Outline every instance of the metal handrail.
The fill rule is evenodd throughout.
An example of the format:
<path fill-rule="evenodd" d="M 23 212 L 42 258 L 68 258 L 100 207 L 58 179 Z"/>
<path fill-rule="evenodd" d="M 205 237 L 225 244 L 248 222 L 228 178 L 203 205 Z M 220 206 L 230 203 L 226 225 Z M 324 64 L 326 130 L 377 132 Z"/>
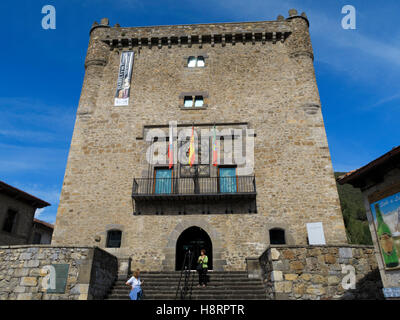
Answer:
<path fill-rule="evenodd" d="M 178 299 L 178 293 L 180 293 L 180 300 L 184 300 L 189 290 L 189 283 L 191 270 L 191 266 L 193 261 L 194 253 L 192 253 L 189 249 L 185 254 L 183 263 L 179 280 L 176 293 L 175 299 Z M 184 275 L 184 279 L 182 287 L 181 284 L 182 278 Z M 190 293 L 191 295 L 191 291 L 190 289 Z"/>

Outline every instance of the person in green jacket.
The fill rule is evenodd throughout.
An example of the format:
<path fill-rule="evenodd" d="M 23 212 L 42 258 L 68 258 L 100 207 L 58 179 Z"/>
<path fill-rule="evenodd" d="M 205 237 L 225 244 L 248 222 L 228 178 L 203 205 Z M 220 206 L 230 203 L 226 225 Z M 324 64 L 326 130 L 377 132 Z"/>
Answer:
<path fill-rule="evenodd" d="M 208 258 L 205 253 L 206 253 L 205 249 L 201 249 L 200 254 L 201 252 L 201 254 L 198 259 L 198 268 L 197 268 L 199 275 L 199 286 L 201 286 L 206 287 L 207 279 L 208 262 Z"/>

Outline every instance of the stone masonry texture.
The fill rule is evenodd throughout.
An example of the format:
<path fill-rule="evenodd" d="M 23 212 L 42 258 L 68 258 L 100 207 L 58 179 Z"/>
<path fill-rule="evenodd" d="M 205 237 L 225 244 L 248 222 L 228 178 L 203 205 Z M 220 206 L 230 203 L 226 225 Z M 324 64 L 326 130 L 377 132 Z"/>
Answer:
<path fill-rule="evenodd" d="M 198 226 L 207 232 L 213 243 L 214 270 L 246 270 L 246 257 L 259 256 L 270 246 L 269 230 L 276 227 L 284 229 L 288 245 L 307 245 L 306 222 L 323 222 L 327 244 L 343 244 L 347 243 L 324 125 L 313 63 L 313 54 L 306 15 L 292 11 L 287 19 L 280 17 L 275 21 L 130 28 L 110 27 L 106 18 L 92 27 L 85 64 L 86 69 L 52 241 L 53 245 L 98 246 L 117 256 L 132 259 L 131 268 L 152 271 L 175 270 L 176 243 L 180 234 L 189 227 Z M 186 215 L 132 215 L 140 204 L 131 199 L 133 178 L 149 177 L 149 166 L 145 158 L 148 143 L 143 138 L 146 126 L 165 126 L 173 120 L 181 124 L 209 124 L 210 128 L 215 123 L 245 123 L 245 127 L 255 130 L 254 170 L 257 192 L 256 203 L 257 211 L 250 214 L 239 205 L 235 213 L 225 213 L 225 206 L 214 208 L 211 214 L 203 215 L 193 212 Z M 121 52 L 131 50 L 135 53 L 129 106 L 115 107 L 114 102 Z M 207 92 L 207 107 L 196 110 L 182 110 L 180 95 L 186 92 Z M 105 249 L 107 230 L 122 230 L 122 248 Z M 206 56 L 205 68 L 186 68 L 187 56 Z"/>
<path fill-rule="evenodd" d="M 282 246 L 272 246 L 259 258 L 269 299 L 286 300 L 350 300 L 383 299 L 382 284 L 375 256 L 374 246 L 345 245 L 341 246 Z M 354 268 L 355 280 L 355 288 L 343 288 L 342 282 L 349 272 L 342 273 L 343 266 Z"/>
<path fill-rule="evenodd" d="M 60 247 L 44 245 L 27 245 L 23 246 L 4 246 L 0 247 L 0 300 L 80 300 L 103 299 L 109 289 L 114 282 L 117 275 L 118 267 L 117 258 L 110 254 L 98 248 L 92 247 Z M 65 293 L 53 293 L 47 292 L 43 285 L 43 280 L 47 273 L 45 267 L 54 264 L 69 264 Z"/>

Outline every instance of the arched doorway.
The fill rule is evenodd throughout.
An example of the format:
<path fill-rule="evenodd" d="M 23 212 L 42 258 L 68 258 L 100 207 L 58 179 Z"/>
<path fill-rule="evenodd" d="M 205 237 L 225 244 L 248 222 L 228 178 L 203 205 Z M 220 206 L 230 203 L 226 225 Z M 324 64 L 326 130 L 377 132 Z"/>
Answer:
<path fill-rule="evenodd" d="M 194 253 L 194 257 L 193 262 L 191 268 L 192 270 L 196 269 L 197 258 L 199 257 L 201 249 L 205 249 L 208 257 L 208 269 L 213 270 L 212 248 L 212 242 L 208 234 L 203 229 L 199 227 L 193 226 L 183 231 L 179 237 L 176 244 L 176 263 L 175 270 L 180 271 L 182 268 L 185 254 L 189 249 Z"/>

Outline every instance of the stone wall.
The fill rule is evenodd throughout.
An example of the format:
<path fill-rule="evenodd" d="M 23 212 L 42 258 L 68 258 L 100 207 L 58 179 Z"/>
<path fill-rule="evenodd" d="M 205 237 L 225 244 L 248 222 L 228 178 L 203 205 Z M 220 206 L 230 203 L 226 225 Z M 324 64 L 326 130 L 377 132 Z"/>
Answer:
<path fill-rule="evenodd" d="M 113 284 L 116 278 L 118 271 L 118 262 L 116 258 L 112 255 L 105 251 L 98 249 L 94 251 L 89 288 L 89 293 L 88 298 L 93 299 L 103 299 L 110 288 Z"/>
<path fill-rule="evenodd" d="M 115 278 L 117 273 L 117 259 L 108 253 L 96 247 L 54 247 L 43 245 L 35 246 L 6 246 L 0 247 L 0 300 L 73 300 L 102 299 L 107 292 Z M 48 293 L 43 286 L 43 280 L 48 272 L 43 268 L 54 264 L 68 264 L 69 266 L 65 289 L 65 293 Z"/>
<path fill-rule="evenodd" d="M 366 246 L 347 245 L 342 246 L 271 246 L 260 258 L 261 268 L 266 287 L 267 293 L 270 299 L 316 300 L 329 299 L 383 299 L 381 278 L 380 277 L 373 246 Z M 342 265 L 355 267 L 356 285 L 355 289 L 345 290 L 342 286 L 342 281 L 349 272 L 342 273 Z"/>

